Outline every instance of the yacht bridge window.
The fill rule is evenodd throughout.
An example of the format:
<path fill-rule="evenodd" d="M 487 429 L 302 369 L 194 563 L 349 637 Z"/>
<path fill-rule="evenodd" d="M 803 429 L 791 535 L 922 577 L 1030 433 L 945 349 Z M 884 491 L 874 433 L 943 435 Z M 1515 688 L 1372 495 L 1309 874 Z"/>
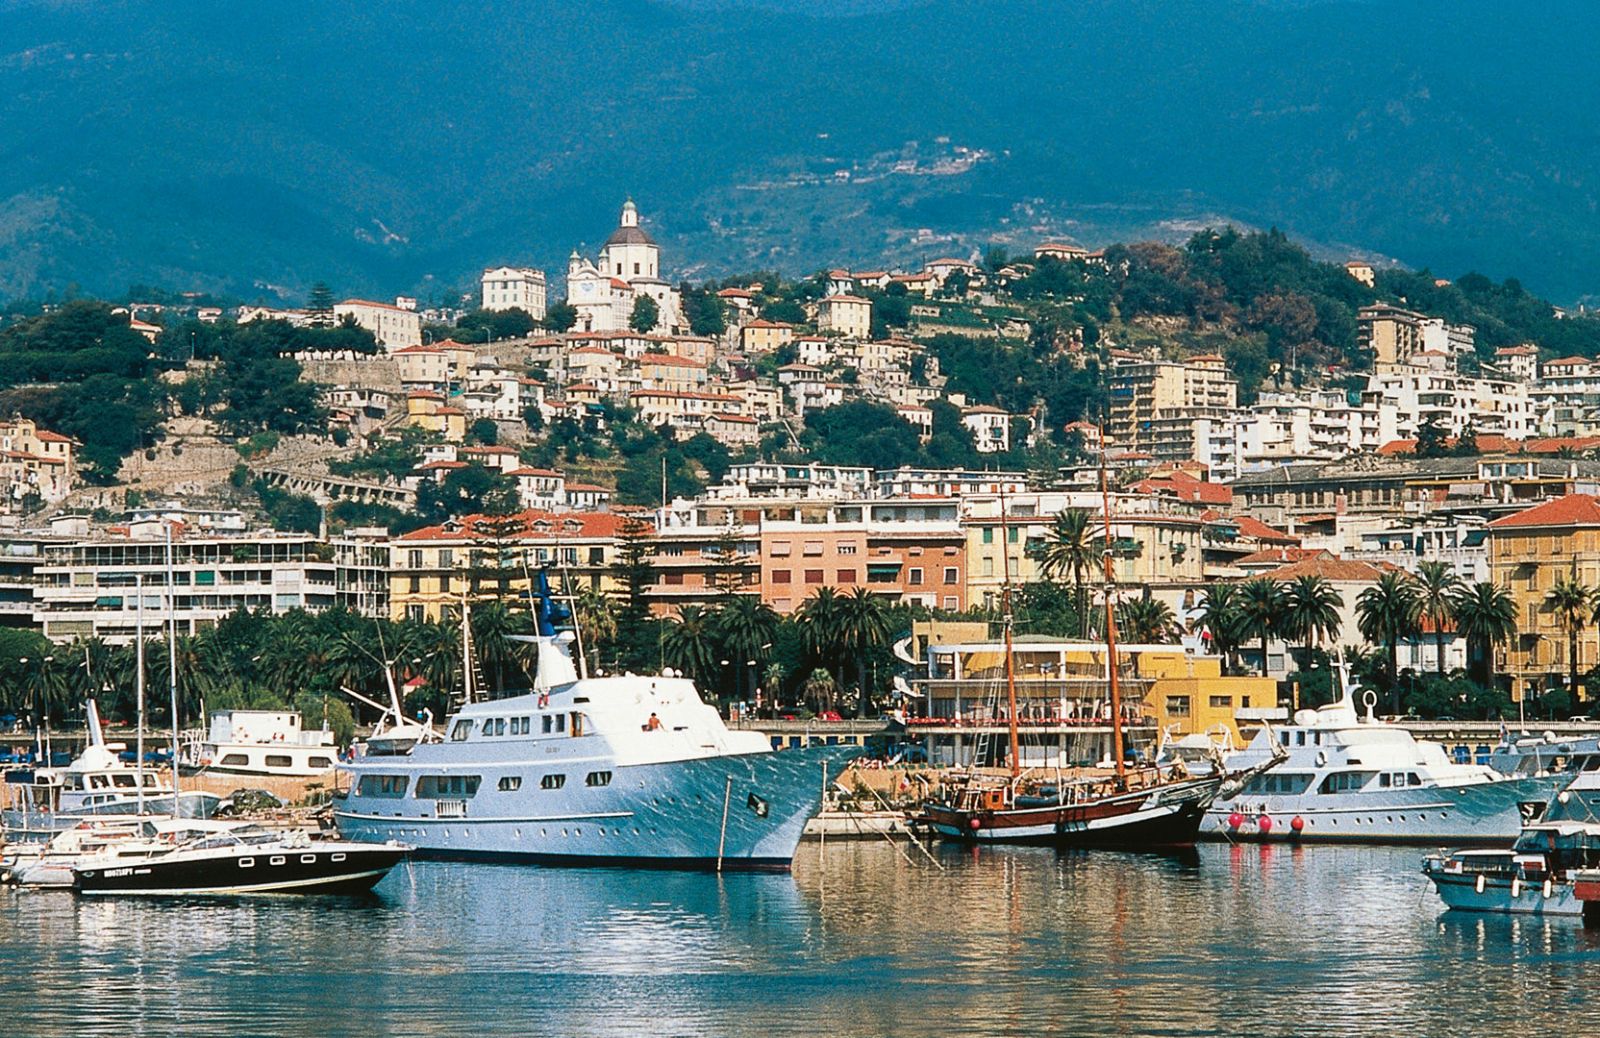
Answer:
<path fill-rule="evenodd" d="M 367 774 L 361 776 L 358 786 L 359 793 L 363 796 L 386 798 L 399 798 L 405 796 L 408 780 L 406 775 L 380 774 Z"/>
<path fill-rule="evenodd" d="M 1341 772 L 1327 775 L 1317 792 L 1326 794 L 1357 791 L 1364 788 L 1374 776 L 1374 772 Z"/>
<path fill-rule="evenodd" d="M 464 741 L 469 738 L 473 728 L 473 721 L 469 719 L 460 719 L 455 724 L 451 733 L 451 741 Z"/>
<path fill-rule="evenodd" d="M 425 775 L 418 778 L 414 796 L 419 799 L 434 799 L 448 797 L 462 797 L 469 798 L 475 796 L 481 783 L 481 776 L 473 775 Z"/>

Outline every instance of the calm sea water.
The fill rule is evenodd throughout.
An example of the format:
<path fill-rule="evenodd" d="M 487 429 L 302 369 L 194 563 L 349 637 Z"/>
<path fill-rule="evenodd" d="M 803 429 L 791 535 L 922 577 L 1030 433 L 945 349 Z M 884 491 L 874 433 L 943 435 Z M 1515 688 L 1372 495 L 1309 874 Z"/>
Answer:
<path fill-rule="evenodd" d="M 1027 850 L 968 852 L 948 847 L 911 865 L 886 843 L 803 844 L 792 875 L 724 875 L 422 863 L 391 873 L 371 899 L 240 899 L 185 903 L 77 899 L 69 893 L 5 892 L 0 904 L 0 1026 L 18 1035 L 448 1035 L 459 1038 L 505 1035 L 1369 1035 L 1524 1034 L 1578 1036 L 1600 1031 L 1600 935 L 1569 922 L 1445 915 L 1418 870 L 1418 850 L 1203 846 L 1188 860 Z"/>

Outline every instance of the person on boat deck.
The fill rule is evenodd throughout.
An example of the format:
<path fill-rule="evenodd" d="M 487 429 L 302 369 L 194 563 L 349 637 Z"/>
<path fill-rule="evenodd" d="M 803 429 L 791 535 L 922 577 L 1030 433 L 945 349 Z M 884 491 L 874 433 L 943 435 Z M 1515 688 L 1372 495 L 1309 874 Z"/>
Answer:
<path fill-rule="evenodd" d="M 642 727 L 644 731 L 655 731 L 662 729 L 662 724 L 656 713 L 652 712 L 648 720 Z"/>

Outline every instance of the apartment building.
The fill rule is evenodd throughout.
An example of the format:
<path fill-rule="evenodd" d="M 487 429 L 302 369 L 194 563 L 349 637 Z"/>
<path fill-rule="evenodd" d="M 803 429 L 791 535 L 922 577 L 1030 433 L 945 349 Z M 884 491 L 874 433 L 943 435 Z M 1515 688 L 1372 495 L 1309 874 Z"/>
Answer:
<path fill-rule="evenodd" d="M 546 277 L 543 271 L 535 268 L 501 266 L 485 270 L 481 276 L 481 307 L 486 310 L 498 311 L 521 309 L 536 320 L 542 320 L 546 315 L 547 294 Z"/>
<path fill-rule="evenodd" d="M 1600 500 L 1590 494 L 1570 494 L 1503 517 L 1489 524 L 1490 563 L 1494 582 L 1509 590 L 1516 604 L 1518 634 L 1512 642 L 1496 650 L 1496 671 L 1509 678 L 1513 700 L 1520 700 L 1524 692 L 1565 686 L 1569 675 L 1569 640 L 1561 619 L 1546 597 L 1560 580 L 1576 581 L 1588 587 L 1600 585 Z M 1586 623 L 1578 639 L 1577 669 L 1581 676 L 1598 662 L 1595 628 Z"/>
<path fill-rule="evenodd" d="M 1212 354 L 1195 356 L 1181 362 L 1118 356 L 1110 372 L 1108 421 L 1105 434 L 1119 450 L 1146 452 L 1158 460 L 1184 460 L 1198 458 L 1196 420 L 1215 421 L 1232 417 L 1237 407 L 1237 382 L 1228 371 L 1222 357 Z"/>

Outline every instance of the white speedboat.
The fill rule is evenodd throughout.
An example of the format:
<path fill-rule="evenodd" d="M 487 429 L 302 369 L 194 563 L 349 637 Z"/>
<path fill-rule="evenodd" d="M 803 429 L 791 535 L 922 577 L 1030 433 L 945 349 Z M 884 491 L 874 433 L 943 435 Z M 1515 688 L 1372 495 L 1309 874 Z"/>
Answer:
<path fill-rule="evenodd" d="M 284 711 L 228 710 L 213 713 L 204 739 L 193 739 L 184 748 L 184 766 L 229 774 L 304 777 L 331 775 L 339 753 L 333 733 L 327 729 L 305 730 L 299 713 Z"/>
<path fill-rule="evenodd" d="M 579 677 L 568 649 L 574 634 L 555 630 L 568 611 L 554 602 L 540 573 L 537 648 L 537 681 L 531 694 L 468 704 L 448 719 L 441 741 L 374 741 L 359 759 L 340 767 L 350 775 L 349 791 L 336 795 L 334 811 L 341 833 L 361 841 L 404 841 L 425 855 L 522 859 L 558 863 L 648 864 L 678 867 L 788 867 L 807 822 L 819 809 L 823 792 L 852 748 L 837 746 L 775 751 L 760 732 L 730 730 L 688 679 L 672 676 Z"/>
<path fill-rule="evenodd" d="M 217 795 L 192 789 L 175 795 L 174 790 L 153 771 L 122 761 L 117 754 L 126 747 L 119 743 L 106 743 L 94 700 L 87 703 L 88 742 L 82 753 L 63 768 L 21 768 L 7 772 L 4 777 L 12 806 L 0 813 L 8 840 L 43 840 L 88 818 L 146 813 L 195 818 L 210 818 L 221 801 Z"/>
<path fill-rule="evenodd" d="M 1228 769 L 1239 770 L 1267 759 L 1275 745 L 1289 754 L 1286 762 L 1216 799 L 1202 823 L 1202 834 L 1231 840 L 1456 844 L 1510 842 L 1527 822 L 1537 819 L 1569 775 L 1507 777 L 1486 766 L 1454 762 L 1440 744 L 1418 740 L 1405 728 L 1377 721 L 1369 703 L 1365 718 L 1357 715 L 1346 673 L 1340 700 L 1317 709 L 1297 711 L 1290 726 L 1260 728 L 1244 748 L 1226 759 Z"/>

